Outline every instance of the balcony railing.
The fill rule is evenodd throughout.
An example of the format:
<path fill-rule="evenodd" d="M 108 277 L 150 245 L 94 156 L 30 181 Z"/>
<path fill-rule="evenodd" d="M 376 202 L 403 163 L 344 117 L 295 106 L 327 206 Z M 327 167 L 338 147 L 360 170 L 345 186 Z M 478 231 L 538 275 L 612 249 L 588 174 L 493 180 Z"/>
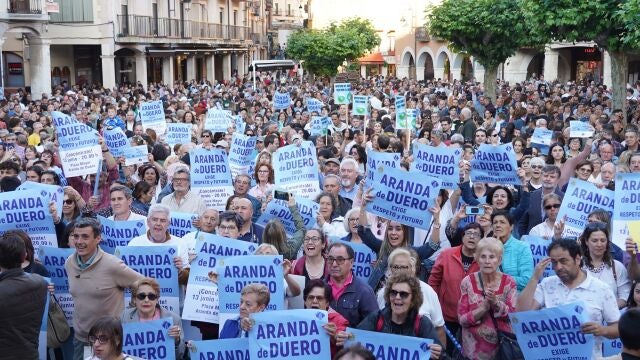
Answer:
<path fill-rule="evenodd" d="M 163 18 L 156 18 L 148 16 L 130 15 L 118 15 L 118 37 L 148 37 L 171 38 L 206 39 L 214 39 L 245 40 L 249 39 L 249 31 L 247 27 L 227 25 L 195 21 Z"/>
<path fill-rule="evenodd" d="M 8 13 L 13 14 L 30 14 L 39 15 L 43 13 L 43 8 L 41 0 L 8 0 Z"/>
<path fill-rule="evenodd" d="M 428 31 L 423 27 L 416 27 L 415 29 L 415 33 L 416 41 L 418 41 L 427 42 L 431 40 Z"/>

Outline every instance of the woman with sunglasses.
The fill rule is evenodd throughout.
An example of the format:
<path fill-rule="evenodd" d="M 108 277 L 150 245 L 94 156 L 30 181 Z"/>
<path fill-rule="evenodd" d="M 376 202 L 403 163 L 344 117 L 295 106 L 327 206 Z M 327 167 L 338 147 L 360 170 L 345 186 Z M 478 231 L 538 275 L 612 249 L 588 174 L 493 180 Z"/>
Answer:
<path fill-rule="evenodd" d="M 589 272 L 590 276 L 597 278 L 609 285 L 614 294 L 620 308 L 625 307 L 630 290 L 630 282 L 627 270 L 623 264 L 613 258 L 610 249 L 610 239 L 608 227 L 605 223 L 595 222 L 587 225 L 584 231 L 581 235 L 578 240 L 582 250 L 584 262 L 583 269 Z"/>
<path fill-rule="evenodd" d="M 82 214 L 86 206 L 86 202 L 82 198 L 80 194 L 74 189 L 70 187 L 65 187 L 64 192 L 62 211 L 62 222 L 66 225 L 73 221 L 77 220 Z"/>
<path fill-rule="evenodd" d="M 168 318 L 172 319 L 174 325 L 168 329 L 168 335 L 175 339 L 175 358 L 180 359 L 184 351 L 183 332 L 181 326 L 181 318 L 176 314 L 161 307 L 159 303 L 160 293 L 160 287 L 157 281 L 152 278 L 142 278 L 134 283 L 131 289 L 131 299 L 129 308 L 125 309 L 121 317 L 122 323 L 139 322 L 151 321 Z"/>
<path fill-rule="evenodd" d="M 384 293 L 385 307 L 381 310 L 372 313 L 367 316 L 357 325 L 358 329 L 363 330 L 429 339 L 435 341 L 429 346 L 431 355 L 429 359 L 439 359 L 442 353 L 442 346 L 435 327 L 428 317 L 418 313 L 424 299 L 417 278 L 412 274 L 402 272 L 389 277 Z M 352 335 L 345 331 L 339 331 L 336 336 L 336 345 L 341 346 Z"/>
<path fill-rule="evenodd" d="M 550 240 L 554 238 L 560 238 L 561 232 L 557 234 L 558 227 L 555 226 L 557 217 L 562 200 L 559 195 L 553 193 L 543 196 L 543 206 L 545 214 L 545 220 L 541 223 L 533 227 L 529 233 L 529 235 L 539 237 Z"/>
<path fill-rule="evenodd" d="M 95 321 L 88 334 L 88 340 L 91 347 L 92 355 L 85 360 L 136 360 L 140 358 L 130 356 L 122 352 L 123 344 L 123 330 L 121 321 L 114 317 L 105 316 Z"/>

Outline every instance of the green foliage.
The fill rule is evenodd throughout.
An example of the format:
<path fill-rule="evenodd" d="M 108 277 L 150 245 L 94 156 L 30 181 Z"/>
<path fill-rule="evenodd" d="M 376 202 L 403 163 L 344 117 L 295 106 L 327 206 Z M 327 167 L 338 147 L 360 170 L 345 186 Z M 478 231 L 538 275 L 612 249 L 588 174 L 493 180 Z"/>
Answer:
<path fill-rule="evenodd" d="M 322 76 L 334 76 L 337 72 L 337 68 L 345 61 L 351 61 L 361 57 L 380 43 L 380 39 L 370 21 L 357 18 L 349 18 L 338 24 L 333 23 L 323 30 L 300 30 L 290 35 L 287 41 L 286 55 L 290 58 L 304 61 L 303 66 L 312 73 Z"/>
<path fill-rule="evenodd" d="M 617 13 L 621 20 L 624 29 L 620 40 L 631 48 L 637 49 L 640 48 L 640 0 L 628 0 L 622 3 Z"/>

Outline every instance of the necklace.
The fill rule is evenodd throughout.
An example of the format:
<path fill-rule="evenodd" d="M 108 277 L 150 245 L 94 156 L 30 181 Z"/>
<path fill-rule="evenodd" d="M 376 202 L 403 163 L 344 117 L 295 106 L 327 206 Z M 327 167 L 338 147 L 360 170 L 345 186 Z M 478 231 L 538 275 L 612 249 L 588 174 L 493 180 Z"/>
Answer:
<path fill-rule="evenodd" d="M 599 265 L 590 269 L 590 271 L 597 274 L 600 273 L 606 268 L 606 264 L 604 262 Z"/>
<path fill-rule="evenodd" d="M 308 263 L 305 263 L 305 267 L 309 276 L 310 279 L 317 279 L 321 278 L 324 272 L 324 263 L 323 261 L 321 268 L 320 266 L 320 270 L 315 272 L 312 272 Z"/>

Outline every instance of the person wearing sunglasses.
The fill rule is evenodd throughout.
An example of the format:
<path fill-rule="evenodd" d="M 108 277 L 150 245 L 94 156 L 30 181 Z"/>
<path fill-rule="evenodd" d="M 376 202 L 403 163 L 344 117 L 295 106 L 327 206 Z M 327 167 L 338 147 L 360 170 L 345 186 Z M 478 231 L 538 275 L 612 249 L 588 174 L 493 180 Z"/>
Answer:
<path fill-rule="evenodd" d="M 168 335 L 175 339 L 175 349 L 176 359 L 181 359 L 184 349 L 183 332 L 181 326 L 181 318 L 176 314 L 166 309 L 160 305 L 160 287 L 157 281 L 152 278 L 144 278 L 135 282 L 131 289 L 131 300 L 128 308 L 125 309 L 121 317 L 122 323 L 139 322 L 149 321 L 168 318 L 172 318 L 174 325 L 168 329 Z"/>
<path fill-rule="evenodd" d="M 64 192 L 62 212 L 62 222 L 66 225 L 75 220 L 79 219 L 83 212 L 86 204 L 79 193 L 74 189 L 70 187 L 65 187 Z"/>
<path fill-rule="evenodd" d="M 90 343 L 92 355 L 87 360 L 131 360 L 140 359 L 128 355 L 122 352 L 123 344 L 123 330 L 121 321 L 114 317 L 106 316 L 96 320 L 89 331 L 88 339 Z"/>
<path fill-rule="evenodd" d="M 418 313 L 423 301 L 423 297 L 418 279 L 412 274 L 403 272 L 392 275 L 387 281 L 384 294 L 385 306 L 382 310 L 372 312 L 355 327 L 362 330 L 429 339 L 433 339 L 433 343 L 429 345 L 430 353 L 430 359 L 440 359 L 442 352 L 442 346 L 434 325 L 428 317 Z M 345 331 L 339 331 L 336 336 L 336 342 L 339 347 L 352 335 Z"/>
<path fill-rule="evenodd" d="M 539 237 L 550 240 L 554 238 L 560 238 L 562 231 L 559 226 L 555 226 L 562 200 L 559 195 L 555 193 L 544 195 L 543 200 L 543 206 L 545 214 L 545 220 L 539 224 L 533 227 L 529 233 L 529 235 Z"/>

